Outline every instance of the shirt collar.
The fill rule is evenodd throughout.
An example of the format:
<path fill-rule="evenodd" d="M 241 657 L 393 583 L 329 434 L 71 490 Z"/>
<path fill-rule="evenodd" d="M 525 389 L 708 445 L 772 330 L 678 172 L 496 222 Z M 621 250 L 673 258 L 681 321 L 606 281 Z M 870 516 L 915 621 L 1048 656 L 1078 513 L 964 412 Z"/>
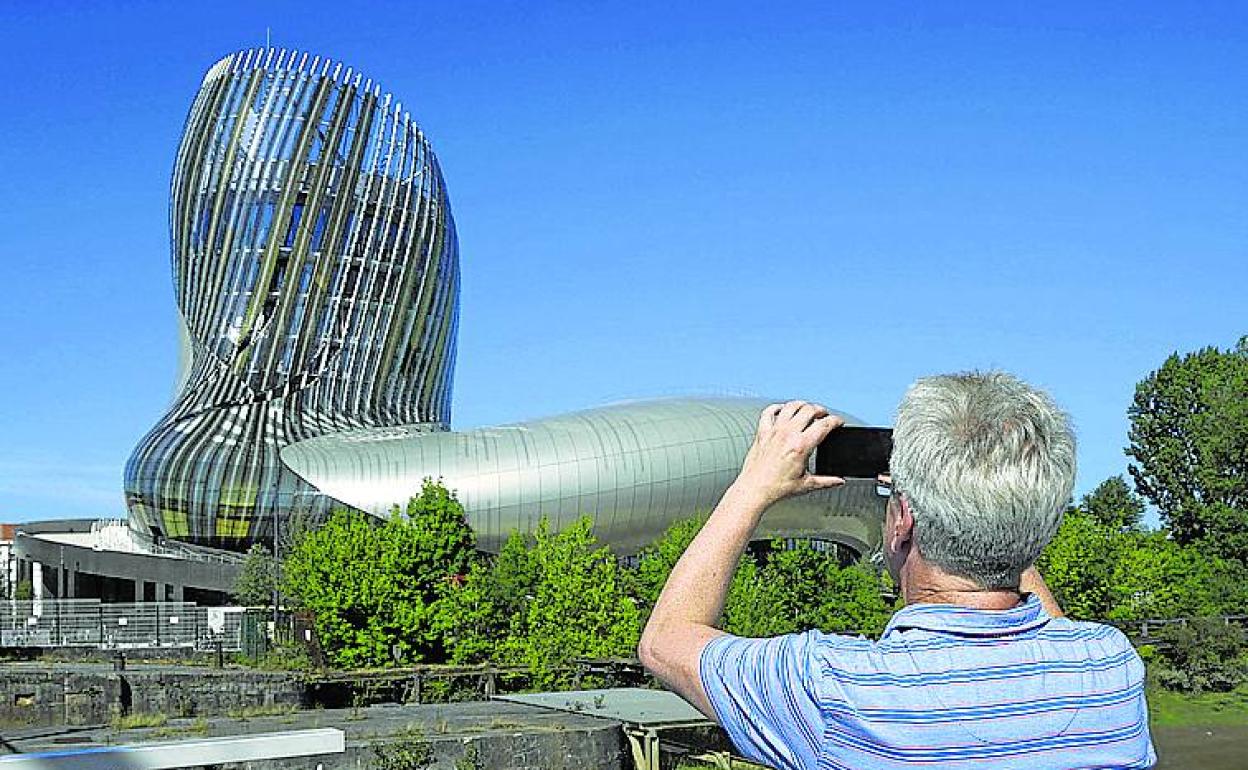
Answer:
<path fill-rule="evenodd" d="M 894 614 L 885 629 L 884 637 L 895 631 L 911 628 L 973 636 L 999 636 L 1015 634 L 1042 626 L 1053 618 L 1043 608 L 1036 594 L 1028 594 L 1025 601 L 1012 608 L 1004 610 L 987 610 L 947 604 L 932 604 L 918 603 L 907 606 Z"/>

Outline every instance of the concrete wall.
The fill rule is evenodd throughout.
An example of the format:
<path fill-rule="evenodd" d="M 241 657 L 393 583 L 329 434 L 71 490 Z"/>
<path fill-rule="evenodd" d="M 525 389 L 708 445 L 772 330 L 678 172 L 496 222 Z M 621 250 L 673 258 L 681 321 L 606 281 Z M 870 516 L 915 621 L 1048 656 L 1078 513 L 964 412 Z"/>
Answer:
<path fill-rule="evenodd" d="M 405 759 L 427 756 L 424 762 L 412 763 L 412 770 L 566 770 L 622 770 L 633 767 L 619 723 L 603 720 L 601 727 L 579 727 L 558 731 L 518 731 L 512 734 L 493 734 L 469 737 L 456 736 L 410 739 L 387 736 L 362 745 L 348 745 L 343 755 L 317 757 L 317 764 L 323 765 L 323 770 L 392 770 L 406 766 Z M 263 763 L 264 770 L 304 770 L 312 766 L 306 760 Z M 429 749 L 410 750 L 425 744 Z M 254 770 L 260 770 L 260 763 L 252 763 Z"/>
<path fill-rule="evenodd" d="M 117 672 L 92 671 L 70 668 L 31 670 L 6 667 L 0 670 L 0 726 L 28 725 L 35 726 L 104 724 L 116 717 L 130 713 L 160 713 L 169 716 L 222 716 L 233 710 L 279 705 L 302 706 L 305 688 L 299 676 L 290 674 L 209 669 L 195 670 L 128 670 Z"/>
<path fill-rule="evenodd" d="M 150 741 L 192 740 L 287 732 L 296 730 L 332 727 L 345 732 L 346 753 L 223 765 L 222 770 L 435 770 L 632 770 L 631 754 L 620 721 L 497 701 L 432 705 L 380 706 L 359 709 L 311 710 L 279 715 L 201 720 L 173 719 L 157 728 L 113 729 L 104 727 L 71 729 L 63 732 L 39 731 L 27 737 L 11 736 L 9 749 L 24 752 L 65 751 L 67 744 L 78 750 L 107 745 L 141 745 Z"/>

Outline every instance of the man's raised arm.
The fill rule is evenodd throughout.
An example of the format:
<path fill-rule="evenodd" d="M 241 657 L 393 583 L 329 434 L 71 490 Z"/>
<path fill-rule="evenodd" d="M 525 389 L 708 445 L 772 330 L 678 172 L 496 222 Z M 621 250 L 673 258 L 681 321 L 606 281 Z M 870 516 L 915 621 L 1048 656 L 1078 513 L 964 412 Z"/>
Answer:
<path fill-rule="evenodd" d="M 758 431 L 739 475 L 673 569 L 659 597 L 640 640 L 638 654 L 645 668 L 709 717 L 716 720 L 699 675 L 699 661 L 704 646 L 724 632 L 716 628 L 736 566 L 764 512 L 776 501 L 793 495 L 844 484 L 844 479 L 808 474 L 808 458 L 821 441 L 844 422 L 821 406 L 798 401 L 767 407 L 760 416 Z"/>

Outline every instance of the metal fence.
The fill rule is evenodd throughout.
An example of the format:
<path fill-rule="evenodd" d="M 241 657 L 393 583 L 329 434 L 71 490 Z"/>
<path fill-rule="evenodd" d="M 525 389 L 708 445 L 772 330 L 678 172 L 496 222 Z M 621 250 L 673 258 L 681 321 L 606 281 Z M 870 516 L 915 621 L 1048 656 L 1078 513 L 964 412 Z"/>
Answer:
<path fill-rule="evenodd" d="M 213 651 L 219 643 L 222 651 L 243 651 L 249 615 L 245 607 L 201 607 L 191 602 L 134 603 L 105 603 L 92 599 L 61 599 L 57 600 L 0 600 L 0 647 L 36 647 L 47 648 L 70 647 L 106 649 L 181 648 Z"/>
<path fill-rule="evenodd" d="M 1184 617 L 1165 619 L 1147 619 L 1132 621 L 1108 621 L 1110 625 L 1117 627 L 1136 645 L 1148 644 L 1163 648 L 1169 644 L 1165 637 L 1164 629 L 1177 626 L 1186 626 L 1192 618 Z M 1248 615 L 1207 616 L 1222 622 L 1230 626 L 1237 626 L 1248 633 Z"/>

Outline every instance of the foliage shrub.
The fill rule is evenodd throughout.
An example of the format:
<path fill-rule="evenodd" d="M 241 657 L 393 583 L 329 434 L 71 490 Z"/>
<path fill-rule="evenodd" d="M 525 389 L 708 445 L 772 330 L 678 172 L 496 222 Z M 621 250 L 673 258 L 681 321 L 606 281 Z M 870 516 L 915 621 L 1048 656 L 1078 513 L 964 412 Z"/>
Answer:
<path fill-rule="evenodd" d="M 235 581 L 231 594 L 234 601 L 244 607 L 271 606 L 273 592 L 277 586 L 277 563 L 269 549 L 261 543 L 252 545 L 245 555 L 240 571 Z"/>
<path fill-rule="evenodd" d="M 451 661 L 465 663 L 486 661 L 528 667 L 535 688 L 546 689 L 568 684 L 572 677 L 560 668 L 576 658 L 632 657 L 640 635 L 640 617 L 635 601 L 627 593 L 621 567 L 610 550 L 597 544 L 589 517 L 583 517 L 558 533 L 552 533 L 545 518 L 540 522 L 529 548 L 523 537 L 514 534 L 492 564 L 477 563 L 461 585 L 451 586 L 446 593 L 448 604 L 447 646 Z"/>
<path fill-rule="evenodd" d="M 1058 532 L 1042 553 L 1037 565 L 1047 584 L 1064 611 L 1073 618 L 1088 620 L 1105 618 L 1113 603 L 1113 573 L 1118 557 L 1118 545 L 1123 537 L 1078 509 L 1070 509 L 1065 514 Z"/>
<path fill-rule="evenodd" d="M 526 538 L 514 531 L 496 557 L 479 559 L 473 563 L 463 580 L 445 585 L 446 610 L 442 631 L 448 660 L 459 665 L 502 661 L 497 651 L 501 642 L 509 636 L 513 620 L 525 612 L 528 601 L 532 598 L 538 578 Z"/>
<path fill-rule="evenodd" d="M 892 613 L 892 606 L 881 597 L 889 586 L 887 577 L 867 566 L 857 565 L 842 567 L 832 553 L 818 551 L 803 542 L 791 549 L 782 549 L 779 543 L 773 543 L 769 558 L 761 562 L 749 553 L 743 556 L 731 584 L 724 611 L 724 629 L 737 635 L 759 637 L 817 628 L 826 632 L 880 635 Z M 636 589 L 639 600 L 647 608 L 652 607 L 673 567 L 705 522 L 704 516 L 674 522 L 656 543 L 641 553 L 636 571 Z"/>
<path fill-rule="evenodd" d="M 1195 617 L 1239 613 L 1248 603 L 1248 571 L 1240 562 L 1206 554 L 1197 546 L 1181 546 L 1161 531 L 1128 535 L 1117 548 L 1111 578 L 1111 606 L 1104 617 L 1110 620 L 1133 620 Z"/>
<path fill-rule="evenodd" d="M 703 526 L 707 517 L 695 516 L 673 522 L 656 542 L 642 550 L 638 555 L 637 565 L 633 573 L 633 590 L 638 600 L 647 610 L 653 606 L 676 563 Z"/>
<path fill-rule="evenodd" d="M 360 512 L 336 511 L 323 527 L 304 533 L 295 543 L 283 566 L 284 591 L 294 604 L 313 612 L 318 637 L 330 662 L 339 667 L 362 667 L 444 660 L 443 638 L 446 584 L 467 573 L 475 557 L 475 538 L 465 519 L 462 507 L 445 488 L 427 481 L 418 497 L 412 499 L 403 512 L 397 507 L 381 523 Z"/>
<path fill-rule="evenodd" d="M 834 554 L 813 549 L 809 544 L 801 543 L 792 548 L 780 548 L 777 542 L 761 567 L 753 558 L 739 570 L 725 607 L 725 629 L 737 635 L 759 637 L 817 629 L 829 633 L 858 634 L 875 637 L 881 634 L 894 609 L 883 597 L 888 585 L 885 578 L 869 567 L 861 565 L 841 566 Z"/>
<path fill-rule="evenodd" d="M 1159 632 L 1152 675 L 1156 683 L 1168 689 L 1197 694 L 1203 692 L 1229 692 L 1248 681 L 1248 649 L 1244 629 L 1217 618 L 1195 618 L 1186 622 L 1168 625 Z"/>
<path fill-rule="evenodd" d="M 1126 621 L 1235 614 L 1248 604 L 1248 569 L 1238 561 L 1209 554 L 1197 545 L 1180 545 L 1163 532 L 1150 532 L 1106 526 L 1080 508 L 1068 509 L 1058 533 L 1039 558 L 1038 567 L 1062 608 L 1072 617 L 1083 620 Z"/>

